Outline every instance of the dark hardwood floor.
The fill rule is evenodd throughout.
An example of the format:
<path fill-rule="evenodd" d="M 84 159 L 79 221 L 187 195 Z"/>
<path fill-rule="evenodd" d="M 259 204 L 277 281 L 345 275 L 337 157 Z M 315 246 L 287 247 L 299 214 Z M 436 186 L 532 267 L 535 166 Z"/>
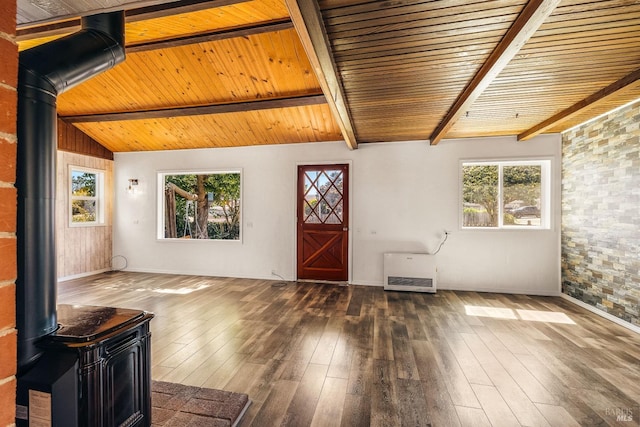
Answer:
<path fill-rule="evenodd" d="M 425 426 L 561 426 L 640 425 L 640 336 L 560 298 L 446 291 L 430 294 L 387 292 L 378 287 L 286 283 L 269 281 L 117 272 L 60 283 L 58 302 L 126 307 L 152 311 L 152 375 L 154 379 L 247 393 L 253 402 L 241 426 Z"/>

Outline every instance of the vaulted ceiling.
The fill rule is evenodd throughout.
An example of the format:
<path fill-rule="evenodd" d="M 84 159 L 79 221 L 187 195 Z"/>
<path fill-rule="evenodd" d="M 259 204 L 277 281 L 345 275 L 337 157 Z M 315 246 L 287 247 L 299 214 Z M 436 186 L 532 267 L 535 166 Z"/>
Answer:
<path fill-rule="evenodd" d="M 350 149 L 364 143 L 429 140 L 433 145 L 446 138 L 515 135 L 524 140 L 541 133 L 562 131 L 622 104 L 640 98 L 640 1 L 608 0 L 504 0 L 484 1 L 462 0 L 436 1 L 401 0 L 381 1 L 343 0 L 183 0 L 173 3 L 101 0 L 100 9 L 126 9 L 126 62 L 60 95 L 58 102 L 58 115 L 114 152 L 256 145 L 345 140 Z M 80 24 L 76 17 L 99 11 L 94 1 L 70 0 L 18 0 L 18 39 L 22 50 L 75 31 Z"/>

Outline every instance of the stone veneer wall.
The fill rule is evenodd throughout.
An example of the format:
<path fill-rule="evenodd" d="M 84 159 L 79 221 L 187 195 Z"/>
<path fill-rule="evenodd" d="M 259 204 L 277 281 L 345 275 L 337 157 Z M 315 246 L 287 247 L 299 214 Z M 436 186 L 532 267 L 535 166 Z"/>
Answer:
<path fill-rule="evenodd" d="M 15 281 L 17 273 L 16 223 L 17 215 L 17 194 L 14 186 L 16 169 L 17 144 L 16 135 L 18 47 L 15 41 L 16 23 L 16 0 L 0 1 L 0 426 L 14 425 L 15 419 L 16 363 L 17 349 L 16 351 Z"/>
<path fill-rule="evenodd" d="M 564 293 L 635 325 L 640 325 L 639 301 L 640 297 L 640 101 L 563 134 L 562 191 L 562 289 Z"/>

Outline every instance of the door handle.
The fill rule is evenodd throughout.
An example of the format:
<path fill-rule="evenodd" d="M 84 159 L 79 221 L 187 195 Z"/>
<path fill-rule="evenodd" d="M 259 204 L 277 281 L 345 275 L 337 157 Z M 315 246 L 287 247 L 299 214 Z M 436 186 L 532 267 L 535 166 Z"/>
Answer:
<path fill-rule="evenodd" d="M 341 231 L 348 231 L 348 227 L 343 227 L 343 230 Z"/>

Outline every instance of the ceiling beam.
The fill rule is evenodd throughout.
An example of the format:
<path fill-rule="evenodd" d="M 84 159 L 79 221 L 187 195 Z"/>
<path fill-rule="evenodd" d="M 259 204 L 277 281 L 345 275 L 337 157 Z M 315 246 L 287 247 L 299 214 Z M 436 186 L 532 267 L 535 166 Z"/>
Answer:
<path fill-rule="evenodd" d="M 125 22 L 136 22 L 151 19 L 164 17 L 177 14 L 186 13 L 232 5 L 246 2 L 251 0 L 181 0 L 168 3 L 130 9 L 126 11 Z M 80 18 L 73 18 L 61 22 L 57 22 L 40 25 L 26 24 L 18 27 L 16 34 L 16 42 L 37 38 L 61 35 L 76 32 L 81 28 Z M 99 12 L 108 11 L 105 9 Z"/>
<path fill-rule="evenodd" d="M 340 128 L 343 137 L 349 149 L 357 149 L 358 145 L 355 135 L 341 80 L 338 73 L 319 7 L 315 0 L 284 0 L 288 9 L 295 28 L 317 77 L 321 88 L 326 97 L 330 109 Z"/>
<path fill-rule="evenodd" d="M 293 24 L 290 19 L 286 18 L 265 23 L 255 24 L 224 31 L 214 31 L 188 36 L 174 38 L 166 40 L 153 41 L 127 46 L 126 53 L 134 53 L 158 49 L 170 48 L 192 44 L 217 41 L 234 38 L 245 37 L 272 32 L 286 30 L 293 28 Z"/>
<path fill-rule="evenodd" d="M 640 86 L 640 68 L 604 88 L 598 91 L 542 122 L 519 134 L 517 138 L 518 141 L 524 141 L 544 132 L 549 129 L 579 114 L 588 109 L 592 108 L 595 104 L 608 98 L 616 94 L 622 90 Z"/>
<path fill-rule="evenodd" d="M 247 2 L 252 0 L 180 0 L 173 2 L 152 6 L 130 9 L 125 12 L 127 22 L 134 22 L 165 17 L 180 14 L 233 5 Z"/>
<path fill-rule="evenodd" d="M 493 51 L 469 83 L 458 97 L 443 119 L 434 130 L 429 139 L 431 145 L 436 145 L 448 132 L 458 119 L 479 97 L 537 30 L 560 2 L 560 0 L 530 0 Z"/>
<path fill-rule="evenodd" d="M 60 116 L 66 123 L 79 123 L 98 122 L 158 119 L 199 115 L 205 115 L 246 112 L 270 109 L 287 108 L 307 106 L 322 104 L 326 103 L 325 95 L 309 95 L 285 98 L 279 98 L 221 104 L 212 104 L 208 105 L 171 108 L 96 114 L 65 116 Z"/>

